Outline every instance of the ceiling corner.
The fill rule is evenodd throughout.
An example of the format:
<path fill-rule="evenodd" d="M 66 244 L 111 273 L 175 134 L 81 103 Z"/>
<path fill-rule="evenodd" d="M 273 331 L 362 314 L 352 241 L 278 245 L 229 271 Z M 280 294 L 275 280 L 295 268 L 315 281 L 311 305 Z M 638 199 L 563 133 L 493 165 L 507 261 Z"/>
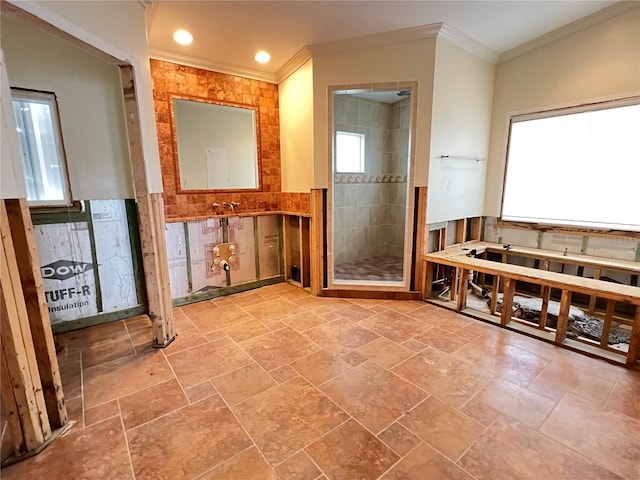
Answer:
<path fill-rule="evenodd" d="M 499 53 L 494 50 L 451 26 L 442 23 L 437 37 L 445 38 L 458 47 L 476 56 L 493 64 L 498 63 Z"/>

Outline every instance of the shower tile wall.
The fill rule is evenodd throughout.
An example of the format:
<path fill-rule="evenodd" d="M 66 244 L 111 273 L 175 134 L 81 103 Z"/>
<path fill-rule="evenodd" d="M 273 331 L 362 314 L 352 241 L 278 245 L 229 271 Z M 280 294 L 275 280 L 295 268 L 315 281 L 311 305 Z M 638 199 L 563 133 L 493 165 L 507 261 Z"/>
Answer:
<path fill-rule="evenodd" d="M 334 102 L 335 130 L 365 134 L 365 174 L 337 174 L 334 178 L 334 258 L 337 265 L 348 262 L 384 255 L 403 256 L 405 210 L 406 206 L 406 184 L 409 138 L 409 118 L 410 98 L 405 98 L 393 104 L 383 103 L 348 95 L 337 95 Z"/>

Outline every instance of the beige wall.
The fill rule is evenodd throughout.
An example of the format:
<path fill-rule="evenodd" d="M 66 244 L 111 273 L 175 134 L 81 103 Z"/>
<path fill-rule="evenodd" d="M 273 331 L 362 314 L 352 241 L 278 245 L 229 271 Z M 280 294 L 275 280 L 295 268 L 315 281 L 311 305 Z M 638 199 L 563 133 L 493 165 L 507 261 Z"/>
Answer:
<path fill-rule="evenodd" d="M 427 179 L 431 123 L 431 107 L 435 50 L 435 37 L 416 41 L 314 57 L 313 61 L 314 129 L 314 188 L 324 188 L 328 187 L 330 154 L 329 147 L 329 101 L 328 90 L 330 86 L 355 85 L 388 84 L 388 89 L 397 88 L 399 82 L 419 82 L 411 100 L 417 99 L 417 116 L 416 129 L 414 133 L 416 161 L 414 177 L 416 185 L 426 185 Z"/>
<path fill-rule="evenodd" d="M 309 60 L 279 85 L 280 136 L 282 188 L 282 192 L 308 192 L 313 186 L 313 160 L 313 60 Z"/>
<path fill-rule="evenodd" d="M 129 198 L 134 197 L 124 117 L 124 113 L 119 68 L 106 62 L 59 38 L 25 23 L 12 20 L 3 15 L 1 35 L 10 86 L 56 93 L 72 196 L 74 200 Z"/>
<path fill-rule="evenodd" d="M 481 215 L 483 207 L 485 190 L 486 162 L 455 159 L 441 159 L 441 155 L 454 155 L 487 158 L 495 65 L 465 51 L 442 38 L 437 38 L 431 138 L 431 158 L 429 164 L 429 178 L 427 206 L 427 224 Z"/>
<path fill-rule="evenodd" d="M 499 216 L 500 210 L 509 118 L 513 114 L 539 111 L 547 109 L 627 96 L 640 93 L 640 5 L 632 10 L 510 60 L 497 66 L 488 165 L 484 215 Z"/>
<path fill-rule="evenodd" d="M 145 13 L 143 5 L 136 1 L 120 1 L 116 2 L 103 0 L 89 1 L 63 1 L 40 0 L 27 2 L 15 2 L 23 9 L 83 41 L 132 66 L 134 70 L 135 84 L 143 152 L 145 161 L 148 189 L 150 193 L 162 191 L 162 179 L 160 167 L 152 89 L 145 23 Z"/>
<path fill-rule="evenodd" d="M 21 167 L 20 161 L 22 154 L 20 145 L 16 133 L 16 125 L 13 113 L 11 97 L 8 79 L 4 61 L 4 53 L 0 49 L 0 91 L 1 95 L 0 102 L 0 198 L 6 199 L 26 197 L 26 190 L 24 176 Z"/>

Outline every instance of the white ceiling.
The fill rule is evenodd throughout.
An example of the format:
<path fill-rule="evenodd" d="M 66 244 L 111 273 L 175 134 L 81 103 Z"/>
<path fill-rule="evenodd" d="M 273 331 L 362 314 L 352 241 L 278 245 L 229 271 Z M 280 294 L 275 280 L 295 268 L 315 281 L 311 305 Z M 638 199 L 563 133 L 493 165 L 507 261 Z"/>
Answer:
<path fill-rule="evenodd" d="M 160 0 L 152 3 L 147 12 L 148 40 L 152 57 L 221 70 L 228 73 L 253 74 L 257 77 L 274 78 L 281 67 L 305 46 L 443 22 L 446 26 L 454 28 L 499 54 L 615 3 L 615 1 L 518 1 L 400 1 L 208 1 Z M 172 41 L 172 33 L 179 28 L 186 29 L 193 34 L 194 40 L 191 46 L 181 46 Z M 252 57 L 259 50 L 267 50 L 272 56 L 272 61 L 265 65 L 258 64 Z"/>

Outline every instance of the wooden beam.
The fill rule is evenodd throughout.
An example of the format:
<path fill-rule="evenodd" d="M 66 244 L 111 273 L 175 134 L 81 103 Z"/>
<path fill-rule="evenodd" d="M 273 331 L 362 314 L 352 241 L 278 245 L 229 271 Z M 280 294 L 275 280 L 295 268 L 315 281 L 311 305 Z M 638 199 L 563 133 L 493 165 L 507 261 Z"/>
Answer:
<path fill-rule="evenodd" d="M 415 210 L 416 220 L 415 225 L 416 231 L 414 236 L 415 240 L 414 250 L 415 254 L 413 261 L 413 265 L 415 265 L 413 281 L 413 290 L 418 291 L 424 291 L 423 285 L 425 280 L 424 264 L 422 260 L 422 254 L 426 251 L 425 246 L 426 235 L 428 235 L 426 227 L 427 187 L 417 187 L 416 198 L 416 206 Z"/>
<path fill-rule="evenodd" d="M 571 303 L 572 292 L 563 288 L 561 295 L 561 299 L 556 332 L 555 343 L 560 346 L 564 341 L 566 336 L 568 325 L 568 319 Z"/>
<path fill-rule="evenodd" d="M 44 290 L 31 218 L 26 198 L 11 200 L 6 200 L 2 208 L 2 215 L 6 215 L 9 223 L 23 292 L 30 326 L 40 378 L 42 384 L 48 417 L 52 428 L 59 428 L 65 425 L 68 420 L 55 346 Z"/>
<path fill-rule="evenodd" d="M 457 244 L 461 244 L 465 242 L 466 228 L 467 220 L 468 219 L 464 218 L 456 221 L 456 225 L 455 242 Z"/>
<path fill-rule="evenodd" d="M 15 452 L 16 456 L 35 450 L 52 434 L 49 422 L 33 344 L 30 331 L 27 311 L 22 290 L 16 258 L 5 208 L 2 200 L 2 213 L 0 217 L 2 244 L 0 251 L 0 336 L 5 363 L 12 391 L 13 401 L 9 398 L 9 405 L 15 403 L 20 425 L 21 437 L 20 450 Z"/>
<path fill-rule="evenodd" d="M 472 233 L 471 231 L 472 236 L 471 240 L 478 241 L 481 239 L 482 235 L 482 217 L 473 217 L 472 222 Z"/>
<path fill-rule="evenodd" d="M 501 287 L 500 276 L 496 274 L 493 275 L 492 287 L 490 296 L 490 300 L 489 304 L 490 314 L 493 315 L 496 313 L 496 307 L 498 295 L 499 291 Z"/>
<path fill-rule="evenodd" d="M 459 276 L 459 282 L 457 300 L 457 310 L 460 311 L 466 309 L 467 299 L 467 293 L 469 286 L 468 284 L 469 280 L 469 270 L 461 269 Z"/>
<path fill-rule="evenodd" d="M 634 367 L 640 355 L 640 306 L 637 306 L 635 316 L 634 323 L 631 335 L 629 347 L 626 362 L 626 366 L 630 367 Z"/>
<path fill-rule="evenodd" d="M 596 305 L 597 297 L 596 295 L 591 295 L 589 304 L 588 309 L 588 314 L 593 314 L 595 310 Z M 595 269 L 594 272 L 594 279 L 599 280 L 601 275 L 601 269 Z"/>
<path fill-rule="evenodd" d="M 292 240 L 291 238 L 290 215 L 283 215 L 283 249 L 284 275 L 286 280 L 292 279 L 292 273 L 291 269 L 293 262 L 291 251 Z"/>
<path fill-rule="evenodd" d="M 149 313 L 152 323 L 153 347 L 166 347 L 176 338 L 173 323 L 173 311 L 170 292 L 165 233 L 165 226 L 162 193 L 149 193 L 147 182 L 146 168 L 142 146 L 133 70 L 129 65 L 120 68 L 123 90 L 124 102 L 135 193 L 138 210 L 140 237 Z"/>
<path fill-rule="evenodd" d="M 502 307 L 501 316 L 501 325 L 504 326 L 508 324 L 511 320 L 512 313 L 513 307 L 513 298 L 515 291 L 516 281 L 511 278 L 504 278 L 504 287 Z"/>
<path fill-rule="evenodd" d="M 600 344 L 603 347 L 608 347 L 608 340 L 610 332 L 615 309 L 615 300 L 609 299 L 608 298 L 605 315 L 603 322 L 603 327 Z"/>
<path fill-rule="evenodd" d="M 310 240 L 311 244 L 310 249 L 311 289 L 311 293 L 317 296 L 321 295 L 323 287 L 324 253 L 324 215 L 325 217 L 323 195 L 324 193 L 322 189 L 312 189 L 310 197 L 310 208 L 311 212 L 310 227 Z"/>
<path fill-rule="evenodd" d="M 541 287 L 541 291 L 542 303 L 541 312 L 539 320 L 539 327 L 542 331 L 546 329 L 546 325 L 548 314 L 548 309 L 550 300 L 551 288 L 545 285 Z"/>
<path fill-rule="evenodd" d="M 429 300 L 432 295 L 433 279 L 435 268 L 435 264 L 427 261 L 428 262 L 423 262 L 425 265 L 423 270 L 425 279 L 424 280 L 422 292 L 423 292 L 423 300 Z"/>
<path fill-rule="evenodd" d="M 302 287 L 310 287 L 310 225 L 308 217 L 299 217 L 300 241 L 300 249 L 301 281 Z"/>
<path fill-rule="evenodd" d="M 21 426 L 16 399 L 14 395 L 11 381 L 7 366 L 7 362 L 5 358 L 3 347 L 0 351 L 0 394 L 2 395 L 3 409 L 3 414 L 7 420 L 13 451 L 14 455 L 20 455 L 27 451 Z"/>

